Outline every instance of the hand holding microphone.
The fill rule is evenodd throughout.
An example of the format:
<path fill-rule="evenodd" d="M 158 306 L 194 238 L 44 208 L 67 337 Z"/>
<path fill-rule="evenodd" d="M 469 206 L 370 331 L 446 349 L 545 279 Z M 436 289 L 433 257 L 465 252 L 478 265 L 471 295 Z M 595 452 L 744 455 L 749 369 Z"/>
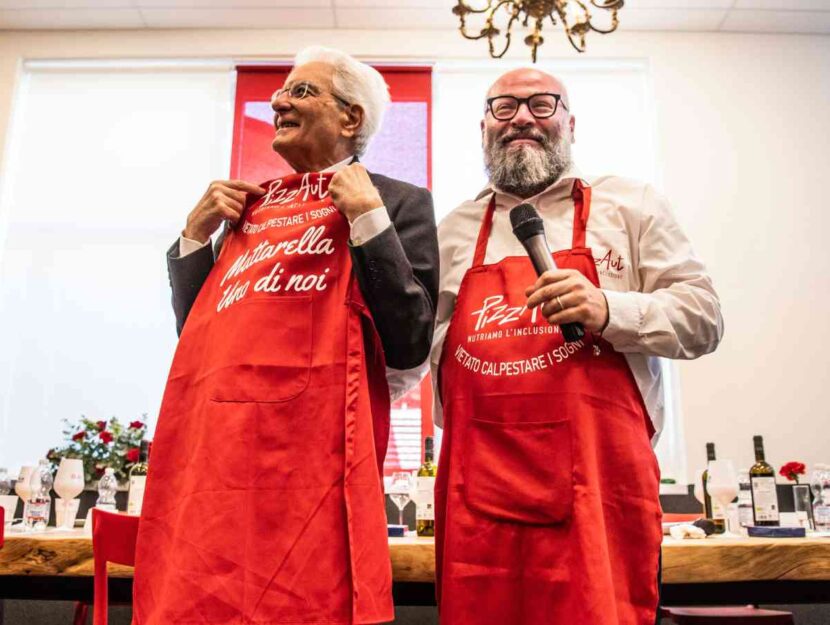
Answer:
<path fill-rule="evenodd" d="M 510 217 L 514 233 L 526 249 L 539 278 L 536 283 L 526 290 L 528 308 L 540 307 L 541 312 L 551 325 L 559 325 L 566 341 L 571 342 L 581 339 L 586 330 L 600 332 L 606 325 L 608 318 L 608 306 L 602 291 L 591 283 L 581 272 L 570 269 L 558 269 L 553 260 L 545 238 L 543 222 L 534 208 L 528 204 L 521 204 L 511 210 Z"/>

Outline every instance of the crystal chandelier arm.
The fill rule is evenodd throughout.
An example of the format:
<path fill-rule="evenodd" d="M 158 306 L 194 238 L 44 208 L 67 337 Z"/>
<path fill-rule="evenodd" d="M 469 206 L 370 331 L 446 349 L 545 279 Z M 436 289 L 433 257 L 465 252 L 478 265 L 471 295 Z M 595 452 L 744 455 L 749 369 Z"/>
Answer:
<path fill-rule="evenodd" d="M 599 28 L 593 25 L 591 21 L 588 22 L 588 26 L 594 31 L 603 34 L 608 34 L 613 32 L 617 29 L 619 25 L 619 21 L 617 12 L 617 8 L 612 9 L 611 26 L 609 29 L 605 29 Z"/>
<path fill-rule="evenodd" d="M 624 4 L 624 0 L 607 0 L 598 4 L 596 0 L 590 0 L 592 5 L 597 8 L 608 10 L 614 10 L 618 9 L 623 8 Z"/>
<path fill-rule="evenodd" d="M 488 35 L 492 25 L 492 12 L 486 23 L 487 27 L 481 30 L 480 34 L 474 35 L 469 35 L 466 31 L 466 16 L 468 13 L 477 14 L 485 13 L 491 10 L 492 1 L 488 0 L 487 6 L 481 9 L 474 9 L 469 6 L 462 0 L 458 0 L 458 4 L 451 11 L 458 16 L 460 21 L 459 31 L 464 38 L 470 40 L 479 40 Z"/>

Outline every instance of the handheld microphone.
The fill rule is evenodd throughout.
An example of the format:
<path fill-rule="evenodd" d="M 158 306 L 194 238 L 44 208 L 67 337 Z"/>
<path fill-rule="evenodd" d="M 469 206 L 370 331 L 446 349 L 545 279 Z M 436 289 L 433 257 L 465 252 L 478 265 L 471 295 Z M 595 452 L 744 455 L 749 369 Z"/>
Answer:
<path fill-rule="evenodd" d="M 545 271 L 557 269 L 546 241 L 544 228 L 544 224 L 534 207 L 527 203 L 523 203 L 514 207 L 510 212 L 510 219 L 514 234 L 522 244 L 530 258 L 537 275 L 541 275 Z M 585 333 L 584 328 L 580 322 L 561 324 L 561 331 L 566 342 L 574 342 L 584 337 Z"/>

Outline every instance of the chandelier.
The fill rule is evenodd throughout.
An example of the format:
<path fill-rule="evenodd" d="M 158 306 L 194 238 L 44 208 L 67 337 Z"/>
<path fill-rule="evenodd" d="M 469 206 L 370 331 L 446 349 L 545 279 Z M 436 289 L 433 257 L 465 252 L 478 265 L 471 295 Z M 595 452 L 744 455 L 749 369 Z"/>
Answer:
<path fill-rule="evenodd" d="M 572 46 L 580 53 L 586 50 L 585 37 L 588 32 L 593 31 L 605 34 L 615 31 L 619 25 L 618 12 L 623 6 L 625 0 L 487 0 L 487 5 L 482 8 L 473 8 L 464 0 L 458 0 L 458 4 L 451 11 L 460 18 L 459 30 L 464 37 L 471 40 L 488 39 L 490 56 L 494 58 L 501 58 L 506 53 L 511 41 L 511 30 L 517 20 L 524 28 L 532 24 L 533 31 L 523 41 L 532 48 L 532 59 L 535 64 L 537 57 L 537 49 L 544 41 L 541 34 L 544 23 L 549 18 L 553 26 L 561 23 Z M 594 25 L 589 7 L 610 11 L 610 26 L 604 29 Z M 471 14 L 485 14 L 484 26 L 477 35 L 467 33 L 466 17 Z M 495 41 L 504 34 L 504 45 L 500 52 L 496 51 Z M 499 28 L 497 23 L 506 25 Z"/>

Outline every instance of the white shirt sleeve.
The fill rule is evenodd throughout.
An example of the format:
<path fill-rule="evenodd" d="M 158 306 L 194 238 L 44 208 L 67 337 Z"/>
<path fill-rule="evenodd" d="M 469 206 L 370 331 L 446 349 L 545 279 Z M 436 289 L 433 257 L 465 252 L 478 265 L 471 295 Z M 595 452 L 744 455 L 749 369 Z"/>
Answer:
<path fill-rule="evenodd" d="M 386 367 L 386 376 L 391 400 L 394 401 L 405 395 L 408 391 L 417 386 L 426 375 L 429 370 L 429 359 L 418 366 L 410 369 L 403 370 Z"/>
<path fill-rule="evenodd" d="M 367 242 L 382 232 L 391 225 L 391 221 L 385 207 L 381 206 L 360 215 L 350 224 L 350 240 L 353 246 L 359 246 Z"/>
<path fill-rule="evenodd" d="M 718 298 L 704 265 L 695 255 L 688 239 L 673 215 L 667 200 L 649 186 L 644 193 L 638 245 L 639 261 L 636 266 L 641 286 L 640 291 L 620 292 L 604 289 L 609 308 L 609 323 L 602 335 L 618 352 L 634 352 L 677 359 L 691 359 L 713 351 L 720 341 L 723 331 L 723 322 Z"/>
<path fill-rule="evenodd" d="M 179 258 L 184 257 L 210 244 L 210 238 L 203 243 L 181 236 L 179 237 Z"/>

